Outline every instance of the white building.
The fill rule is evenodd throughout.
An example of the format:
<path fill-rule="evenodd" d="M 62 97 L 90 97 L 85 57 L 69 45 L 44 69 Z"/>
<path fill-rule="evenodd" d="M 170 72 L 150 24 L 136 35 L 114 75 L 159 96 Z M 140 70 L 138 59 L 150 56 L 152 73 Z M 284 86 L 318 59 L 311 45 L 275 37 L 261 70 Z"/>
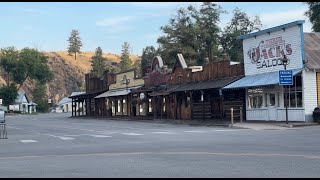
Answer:
<path fill-rule="evenodd" d="M 30 112 L 28 110 L 28 105 L 29 101 L 25 93 L 26 92 L 18 92 L 18 95 L 15 101 L 15 104 L 11 105 L 9 105 L 9 110 L 16 111 L 20 111 L 22 113 L 26 113 Z"/>
<path fill-rule="evenodd" d="M 243 42 L 245 77 L 223 88 L 224 89 L 229 89 L 244 88 L 246 92 L 246 120 L 281 121 L 286 121 L 285 102 L 288 102 L 288 121 L 312 121 L 312 114 L 315 107 L 318 107 L 320 100 L 320 84 L 320 76 L 318 72 L 320 72 L 320 33 L 303 33 L 303 20 L 297 21 L 271 28 L 241 36 Z M 286 88 L 282 85 L 279 85 L 279 70 L 284 70 L 284 66 L 282 60 L 285 54 L 289 61 L 289 63 L 286 67 L 287 70 L 292 70 L 293 80 L 293 84 Z"/>
<path fill-rule="evenodd" d="M 65 97 L 61 99 L 57 104 L 56 112 L 58 113 L 65 112 L 72 112 L 72 99 L 67 97 Z M 70 96 L 78 95 L 86 93 L 84 92 L 73 92 Z M 79 105 L 79 108 L 77 105 L 76 110 L 76 111 L 80 108 L 82 108 L 82 105 Z"/>

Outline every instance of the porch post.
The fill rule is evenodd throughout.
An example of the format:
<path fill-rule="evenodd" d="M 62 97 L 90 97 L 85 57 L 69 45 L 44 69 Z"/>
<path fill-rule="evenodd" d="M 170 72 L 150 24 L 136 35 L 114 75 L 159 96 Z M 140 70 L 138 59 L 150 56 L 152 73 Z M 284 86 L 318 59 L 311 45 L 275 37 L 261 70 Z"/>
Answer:
<path fill-rule="evenodd" d="M 205 116 L 204 105 L 204 90 L 200 90 L 201 92 L 202 108 L 203 120 L 205 120 Z"/>

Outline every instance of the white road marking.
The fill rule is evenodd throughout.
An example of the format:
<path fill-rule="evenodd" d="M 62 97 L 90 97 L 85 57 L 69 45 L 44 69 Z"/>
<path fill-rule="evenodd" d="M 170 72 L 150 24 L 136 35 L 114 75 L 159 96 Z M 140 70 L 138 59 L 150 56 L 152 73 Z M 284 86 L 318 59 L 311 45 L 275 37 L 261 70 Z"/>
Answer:
<path fill-rule="evenodd" d="M 240 129 L 236 130 L 228 129 L 220 129 L 218 130 L 210 130 L 213 131 L 240 131 Z"/>
<path fill-rule="evenodd" d="M 59 136 L 57 137 L 63 140 L 73 140 L 75 138 L 67 137 L 59 137 Z"/>
<path fill-rule="evenodd" d="M 31 140 L 20 140 L 21 142 L 26 143 L 38 142 L 39 141 Z"/>
<path fill-rule="evenodd" d="M 137 135 L 143 135 L 145 134 L 132 133 L 122 133 L 120 134 L 127 135 L 134 135 L 132 136 Z"/>
<path fill-rule="evenodd" d="M 191 132 L 200 133 L 209 132 L 207 131 L 183 131 L 186 132 Z"/>
<path fill-rule="evenodd" d="M 100 135 L 90 135 L 88 136 L 99 137 L 111 137 L 113 136 Z"/>
<path fill-rule="evenodd" d="M 178 133 L 170 132 L 153 132 L 151 133 L 164 134 L 176 134 Z"/>

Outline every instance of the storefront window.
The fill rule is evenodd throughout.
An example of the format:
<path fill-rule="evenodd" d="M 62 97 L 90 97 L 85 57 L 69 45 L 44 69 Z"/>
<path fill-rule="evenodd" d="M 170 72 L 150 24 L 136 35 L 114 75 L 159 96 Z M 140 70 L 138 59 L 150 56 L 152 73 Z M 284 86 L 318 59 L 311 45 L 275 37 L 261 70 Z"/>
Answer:
<path fill-rule="evenodd" d="M 270 93 L 269 98 L 269 105 L 271 106 L 275 106 L 276 105 L 276 101 L 274 100 L 276 100 L 275 95 L 276 94 Z"/>
<path fill-rule="evenodd" d="M 152 112 L 152 101 L 153 100 L 149 99 L 149 112 Z"/>
<path fill-rule="evenodd" d="M 165 98 L 163 98 L 163 112 L 167 111 L 166 110 L 165 105 Z"/>
<path fill-rule="evenodd" d="M 284 88 L 284 102 L 287 103 L 289 102 L 288 107 L 294 108 L 298 107 L 302 107 L 303 106 L 302 91 L 302 82 L 301 75 L 299 76 L 294 76 L 294 84 L 288 87 L 286 85 Z M 285 103 L 284 105 L 286 105 Z"/>
<path fill-rule="evenodd" d="M 121 112 L 121 101 L 119 99 L 117 102 L 118 107 L 117 105 L 117 111 L 118 113 Z"/>
<path fill-rule="evenodd" d="M 263 93 L 262 89 L 248 89 L 248 108 L 259 108 L 263 107 Z"/>

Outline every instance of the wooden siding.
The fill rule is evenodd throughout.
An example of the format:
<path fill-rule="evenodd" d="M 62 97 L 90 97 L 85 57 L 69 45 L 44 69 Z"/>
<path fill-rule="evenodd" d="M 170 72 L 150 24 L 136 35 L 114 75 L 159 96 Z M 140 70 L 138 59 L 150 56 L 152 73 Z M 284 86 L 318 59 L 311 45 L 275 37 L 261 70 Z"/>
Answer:
<path fill-rule="evenodd" d="M 317 103 L 319 104 L 317 104 L 319 108 L 320 106 L 320 73 L 317 72 L 316 77 L 317 92 Z"/>
<path fill-rule="evenodd" d="M 263 63 L 264 60 L 268 64 L 273 64 L 272 60 L 275 59 L 283 58 L 283 56 L 276 57 L 276 51 L 276 46 L 280 45 L 283 49 L 285 54 L 286 54 L 290 61 L 289 65 L 287 66 L 287 70 L 292 69 L 302 68 L 303 66 L 302 51 L 301 53 L 302 48 L 301 35 L 300 28 L 298 25 L 293 27 L 287 28 L 284 30 L 280 30 L 269 33 L 271 34 L 266 33 L 255 37 L 248 38 L 243 40 L 243 47 L 244 63 L 246 64 L 245 69 L 245 75 L 262 74 L 260 73 L 271 72 L 281 70 L 283 70 L 283 65 L 278 62 L 278 65 L 267 67 L 257 68 L 257 63 L 253 63 L 249 56 L 250 52 L 248 51 L 255 51 L 260 47 L 258 52 L 260 52 L 260 58 L 257 62 Z M 270 58 L 264 59 L 262 54 L 263 54 L 262 49 L 266 49 L 268 51 L 271 49 L 272 54 L 275 56 L 274 58 Z M 288 53 L 285 46 L 289 44 L 291 45 L 292 53 Z M 276 38 L 279 38 L 279 41 L 275 42 L 271 42 Z M 270 40 L 270 42 L 267 41 Z M 259 45 L 260 42 L 260 46 Z"/>
<path fill-rule="evenodd" d="M 318 106 L 317 101 L 318 103 L 317 94 L 317 85 L 316 72 L 312 71 L 308 71 L 304 70 L 303 73 L 303 80 L 302 78 L 303 84 L 303 102 L 305 110 L 306 121 L 311 121 L 312 119 L 312 115 L 314 108 Z"/>

